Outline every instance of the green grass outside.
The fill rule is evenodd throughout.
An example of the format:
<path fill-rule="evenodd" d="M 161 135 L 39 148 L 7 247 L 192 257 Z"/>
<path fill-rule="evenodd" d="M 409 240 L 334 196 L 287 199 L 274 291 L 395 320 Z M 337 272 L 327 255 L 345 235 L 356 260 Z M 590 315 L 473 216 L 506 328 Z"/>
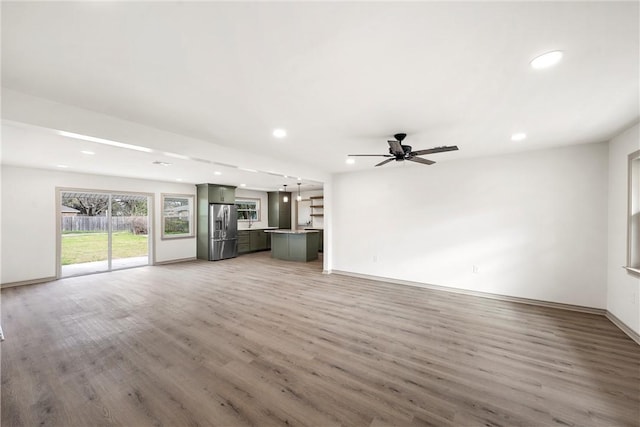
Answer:
<path fill-rule="evenodd" d="M 91 232 L 89 233 L 71 233 L 62 235 L 62 252 L 61 259 L 62 265 L 68 265 L 72 264 L 107 260 L 108 252 L 108 238 L 107 233 L 101 233 Z M 112 235 L 112 259 L 144 256 L 148 255 L 148 239 L 147 235 L 135 235 L 129 232 L 117 232 Z"/>

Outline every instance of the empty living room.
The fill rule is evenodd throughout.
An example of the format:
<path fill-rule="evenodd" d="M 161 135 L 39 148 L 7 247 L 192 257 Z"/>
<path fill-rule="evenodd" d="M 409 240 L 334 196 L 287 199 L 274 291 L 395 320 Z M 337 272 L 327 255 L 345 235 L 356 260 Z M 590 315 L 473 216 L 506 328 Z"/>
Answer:
<path fill-rule="evenodd" d="M 0 306 L 0 422 L 2 426 L 533 426 L 640 427 L 640 3 L 636 1 L 463 2 L 203 1 L 159 2 L 3 1 L 1 7 Z"/>

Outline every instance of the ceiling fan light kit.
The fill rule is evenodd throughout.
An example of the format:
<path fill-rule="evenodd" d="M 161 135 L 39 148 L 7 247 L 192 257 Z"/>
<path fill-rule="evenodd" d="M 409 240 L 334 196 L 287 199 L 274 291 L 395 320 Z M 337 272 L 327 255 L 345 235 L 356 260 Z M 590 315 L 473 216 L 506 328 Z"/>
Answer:
<path fill-rule="evenodd" d="M 420 150 L 413 151 L 411 146 L 402 144 L 402 141 L 407 137 L 406 133 L 398 133 L 394 135 L 395 140 L 388 140 L 389 148 L 389 154 L 349 154 L 348 157 L 369 156 L 386 157 L 388 158 L 375 165 L 376 167 L 384 165 L 392 161 L 402 161 L 406 160 L 426 165 L 430 165 L 435 163 L 435 161 L 418 157 L 422 155 L 458 150 L 458 146 L 443 146 Z"/>

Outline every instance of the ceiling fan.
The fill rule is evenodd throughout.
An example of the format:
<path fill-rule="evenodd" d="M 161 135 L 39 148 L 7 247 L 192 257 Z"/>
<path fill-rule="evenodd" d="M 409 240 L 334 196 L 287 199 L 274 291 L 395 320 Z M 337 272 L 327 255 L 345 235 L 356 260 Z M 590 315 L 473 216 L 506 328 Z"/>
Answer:
<path fill-rule="evenodd" d="M 442 146 L 424 150 L 412 151 L 412 147 L 408 145 L 402 145 L 402 141 L 406 138 L 406 133 L 399 133 L 394 135 L 395 140 L 389 140 L 389 154 L 349 154 L 350 157 L 363 156 L 370 156 L 387 157 L 389 158 L 375 165 L 377 167 L 388 163 L 394 160 L 397 161 L 402 161 L 406 160 L 426 165 L 430 165 L 436 162 L 419 157 L 416 157 L 423 155 L 458 150 L 458 146 Z"/>

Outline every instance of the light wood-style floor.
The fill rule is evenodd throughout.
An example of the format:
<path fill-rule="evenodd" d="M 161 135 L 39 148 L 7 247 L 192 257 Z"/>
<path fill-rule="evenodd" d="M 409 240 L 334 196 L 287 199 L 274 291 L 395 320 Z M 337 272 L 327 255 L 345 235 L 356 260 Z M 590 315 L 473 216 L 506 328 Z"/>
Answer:
<path fill-rule="evenodd" d="M 2 426 L 91 426 L 95 425 L 150 426 L 240 426 L 246 425 L 375 426 L 470 426 L 474 425 L 501 426 L 640 426 L 640 347 L 602 316 L 563 311 L 321 273 L 319 261 L 305 264 L 271 260 L 266 252 L 219 262 L 195 262 L 137 269 L 61 280 L 53 283 L 2 290 L 2 324 L 7 339 L 2 344 Z"/>

